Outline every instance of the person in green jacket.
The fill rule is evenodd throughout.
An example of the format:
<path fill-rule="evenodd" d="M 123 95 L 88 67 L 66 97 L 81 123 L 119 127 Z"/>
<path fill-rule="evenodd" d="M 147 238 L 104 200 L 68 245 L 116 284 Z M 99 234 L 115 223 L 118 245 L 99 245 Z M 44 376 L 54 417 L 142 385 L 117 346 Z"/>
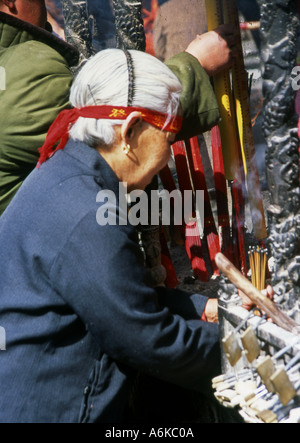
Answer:
<path fill-rule="evenodd" d="M 44 0 L 0 0 L 0 66 L 5 75 L 5 88 L 0 88 L 0 215 L 2 214 L 26 178 L 35 167 L 39 157 L 38 149 L 43 145 L 48 129 L 59 113 L 69 106 L 69 91 L 74 77 L 70 68 L 77 65 L 79 55 L 76 49 L 52 35 L 47 19 L 46 9 Z M 186 52 L 177 55 L 166 63 L 177 76 L 183 85 L 181 101 L 184 123 L 179 139 L 187 138 L 208 130 L 217 123 L 219 116 L 218 105 L 211 85 L 209 76 L 225 68 L 231 64 L 235 55 L 233 33 L 227 26 L 198 37 L 189 45 Z"/>
<path fill-rule="evenodd" d="M 0 91 L 0 213 L 1 215 L 25 179 L 34 168 L 38 158 L 38 149 L 44 142 L 48 129 L 59 113 L 68 106 L 68 94 L 73 78 L 70 68 L 78 63 L 78 55 L 77 50 L 51 34 L 46 28 L 47 15 L 44 0 L 18 0 L 14 1 L 0 0 L 0 65 L 5 71 L 6 82 L 5 90 Z"/>

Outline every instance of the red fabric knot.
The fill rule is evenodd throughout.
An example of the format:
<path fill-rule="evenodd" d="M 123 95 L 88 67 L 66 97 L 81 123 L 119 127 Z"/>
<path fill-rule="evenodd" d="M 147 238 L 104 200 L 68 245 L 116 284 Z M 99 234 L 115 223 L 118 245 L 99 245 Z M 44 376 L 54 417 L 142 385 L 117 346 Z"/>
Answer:
<path fill-rule="evenodd" d="M 75 109 L 65 110 L 60 113 L 54 122 L 49 129 L 44 145 L 39 149 L 40 155 L 38 167 L 53 155 L 57 151 L 64 148 L 69 138 L 69 132 L 70 126 L 76 122 L 79 118 L 80 114 L 78 109 L 74 108 Z"/>
<path fill-rule="evenodd" d="M 80 117 L 87 118 L 96 119 L 125 120 L 131 113 L 136 111 L 141 113 L 143 120 L 159 129 L 167 132 L 178 133 L 181 129 L 183 120 L 182 117 L 172 116 L 171 121 L 167 123 L 169 115 L 165 114 L 143 108 L 133 107 L 107 106 L 92 106 L 88 107 L 84 107 L 80 109 L 76 108 L 62 111 L 51 126 L 49 130 L 44 144 L 39 150 L 40 156 L 39 161 L 37 166 L 38 168 L 57 151 L 63 149 L 67 143 L 69 138 L 69 131 L 72 125 L 74 125 Z"/>

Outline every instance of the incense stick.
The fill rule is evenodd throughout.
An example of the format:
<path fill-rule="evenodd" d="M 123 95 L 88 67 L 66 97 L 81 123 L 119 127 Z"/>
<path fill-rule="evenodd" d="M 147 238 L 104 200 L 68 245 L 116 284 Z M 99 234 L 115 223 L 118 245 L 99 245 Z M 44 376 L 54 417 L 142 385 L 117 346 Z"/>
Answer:
<path fill-rule="evenodd" d="M 266 287 L 267 263 L 267 250 L 259 247 L 250 248 L 248 253 L 251 272 L 251 279 L 252 283 L 257 289 L 261 291 L 265 289 Z"/>

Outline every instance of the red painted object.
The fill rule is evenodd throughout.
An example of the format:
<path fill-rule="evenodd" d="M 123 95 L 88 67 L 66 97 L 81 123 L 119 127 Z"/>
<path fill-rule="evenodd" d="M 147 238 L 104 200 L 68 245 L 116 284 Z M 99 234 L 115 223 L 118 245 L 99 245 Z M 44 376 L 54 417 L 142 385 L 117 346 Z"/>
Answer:
<path fill-rule="evenodd" d="M 195 277 L 203 281 L 209 281 L 209 275 L 203 253 L 203 247 L 197 223 L 191 221 L 186 227 L 185 245 L 187 253 L 191 262 Z M 185 145 L 183 142 L 178 142 L 173 145 L 173 149 L 177 171 L 179 185 L 184 200 L 184 191 L 187 190 L 193 191 L 193 187 L 191 182 Z M 191 218 L 196 218 L 195 206 L 191 215 Z"/>
<path fill-rule="evenodd" d="M 210 199 L 206 183 L 198 139 L 199 138 L 195 137 L 185 142 L 186 148 L 194 189 L 195 191 L 200 190 L 204 191 L 204 236 L 207 242 L 208 250 L 212 268 L 215 275 L 219 275 L 219 271 L 215 261 L 215 257 L 217 253 L 221 252 L 218 232 L 215 223 L 211 207 Z"/>

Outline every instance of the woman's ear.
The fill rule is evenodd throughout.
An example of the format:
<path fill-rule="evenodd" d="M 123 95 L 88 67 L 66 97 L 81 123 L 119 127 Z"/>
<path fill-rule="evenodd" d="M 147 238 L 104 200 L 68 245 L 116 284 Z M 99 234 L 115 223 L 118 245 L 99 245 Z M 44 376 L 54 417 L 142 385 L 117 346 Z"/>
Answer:
<path fill-rule="evenodd" d="M 130 145 L 137 132 L 140 128 L 143 121 L 142 116 L 140 112 L 135 111 L 130 114 L 124 122 L 122 126 L 121 131 L 122 140 L 128 145 Z"/>
<path fill-rule="evenodd" d="M 15 0 L 1 0 L 4 5 L 11 11 L 9 12 L 15 13 L 16 11 L 16 9 Z"/>

